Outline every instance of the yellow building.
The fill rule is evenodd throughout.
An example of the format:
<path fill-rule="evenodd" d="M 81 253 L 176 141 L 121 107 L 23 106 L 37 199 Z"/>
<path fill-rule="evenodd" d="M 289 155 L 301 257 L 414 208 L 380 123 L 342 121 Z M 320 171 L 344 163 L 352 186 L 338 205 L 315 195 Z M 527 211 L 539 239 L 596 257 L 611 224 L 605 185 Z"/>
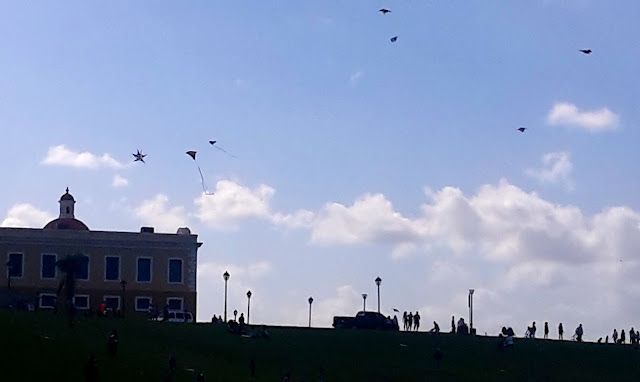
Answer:
<path fill-rule="evenodd" d="M 157 234 L 152 227 L 142 227 L 139 232 L 91 231 L 83 222 L 75 218 L 74 199 L 68 191 L 60 197 L 60 216 L 41 229 L 23 228 L 0 228 L 0 254 L 6 255 L 6 272 L 0 272 L 0 285 L 4 285 L 0 305 L 15 305 L 22 301 L 41 309 L 54 309 L 64 298 L 58 296 L 63 275 L 56 266 L 56 261 L 70 255 L 81 255 L 83 259 L 75 273 L 77 282 L 74 303 L 79 311 L 88 310 L 97 311 L 102 302 L 117 312 L 147 314 L 150 305 L 157 307 L 161 312 L 166 305 L 171 310 L 185 310 L 196 314 L 196 288 L 197 252 L 202 243 L 197 243 L 197 235 L 193 235 L 188 228 L 179 228 L 176 234 Z"/>

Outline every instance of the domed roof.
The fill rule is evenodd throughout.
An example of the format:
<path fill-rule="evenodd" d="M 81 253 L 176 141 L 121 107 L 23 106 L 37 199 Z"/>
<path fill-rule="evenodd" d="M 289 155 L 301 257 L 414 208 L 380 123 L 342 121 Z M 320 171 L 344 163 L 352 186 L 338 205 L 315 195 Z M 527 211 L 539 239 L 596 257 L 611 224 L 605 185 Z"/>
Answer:
<path fill-rule="evenodd" d="M 78 230 L 84 230 L 88 231 L 89 229 L 83 222 L 74 218 L 58 218 L 51 221 L 45 225 L 44 229 L 57 229 Z"/>
<path fill-rule="evenodd" d="M 61 196 L 60 201 L 66 200 L 75 201 L 73 197 L 69 192 L 69 188 L 67 186 L 66 191 L 66 193 Z"/>

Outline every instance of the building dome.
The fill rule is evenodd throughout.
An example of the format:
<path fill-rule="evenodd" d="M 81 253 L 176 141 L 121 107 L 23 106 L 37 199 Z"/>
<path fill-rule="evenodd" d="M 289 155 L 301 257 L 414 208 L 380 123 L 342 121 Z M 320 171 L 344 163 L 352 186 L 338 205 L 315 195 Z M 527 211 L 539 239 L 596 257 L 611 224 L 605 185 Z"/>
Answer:
<path fill-rule="evenodd" d="M 60 207 L 60 214 L 58 218 L 48 223 L 43 229 L 56 229 L 79 230 L 89 230 L 87 226 L 82 222 L 75 218 L 74 211 L 75 200 L 69 192 L 68 186 L 66 189 L 66 193 L 62 195 L 59 201 Z"/>
<path fill-rule="evenodd" d="M 58 229 L 63 230 L 61 229 L 72 230 L 84 230 L 88 231 L 89 229 L 83 222 L 77 219 L 73 218 L 58 218 L 53 220 L 45 225 L 44 229 Z"/>

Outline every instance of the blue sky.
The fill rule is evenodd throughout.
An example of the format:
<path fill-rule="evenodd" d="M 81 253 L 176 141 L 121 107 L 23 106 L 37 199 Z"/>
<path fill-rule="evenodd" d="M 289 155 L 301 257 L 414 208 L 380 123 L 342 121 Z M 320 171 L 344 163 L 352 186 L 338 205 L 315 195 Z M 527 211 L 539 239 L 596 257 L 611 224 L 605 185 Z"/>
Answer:
<path fill-rule="evenodd" d="M 544 0 L 520 1 L 260 2 L 64 2 L 0 3 L 0 119 L 3 191 L 0 201 L 1 225 L 39 227 L 57 214 L 57 200 L 68 185 L 77 200 L 77 216 L 92 229 L 138 230 L 140 225 L 153 225 L 165 233 L 186 225 L 201 237 L 198 319 L 222 313 L 222 272 L 230 270 L 231 305 L 244 310 L 246 289 L 252 288 L 252 318 L 266 323 L 305 324 L 308 295 L 314 295 L 314 323 L 329 326 L 333 314 L 351 314 L 361 307 L 360 293 L 370 294 L 369 307 L 375 307 L 375 276 L 383 278 L 383 309 L 420 310 L 426 330 L 434 319 L 446 327 L 451 315 L 466 315 L 466 290 L 475 287 L 477 330 L 493 333 L 504 324 L 523 329 L 534 320 L 572 328 L 582 321 L 587 339 L 602 336 L 616 327 L 631 327 L 640 310 L 628 302 L 640 289 L 637 281 L 640 213 L 638 168 L 640 59 L 637 49 L 639 3 L 632 1 Z M 196 165 L 183 152 L 197 149 L 199 165 L 214 196 L 203 195 Z M 148 154 L 146 164 L 133 163 L 131 153 L 139 149 Z M 211 138 L 238 158 L 233 158 L 207 144 Z M 393 10 L 385 16 L 376 11 L 383 7 Z M 577 50 L 592 49 L 590 56 Z"/>

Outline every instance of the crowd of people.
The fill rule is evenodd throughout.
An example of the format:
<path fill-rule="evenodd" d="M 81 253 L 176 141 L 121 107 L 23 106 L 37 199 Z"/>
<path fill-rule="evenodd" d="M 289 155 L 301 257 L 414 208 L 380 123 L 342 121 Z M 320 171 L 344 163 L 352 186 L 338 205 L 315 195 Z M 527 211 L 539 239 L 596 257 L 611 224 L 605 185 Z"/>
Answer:
<path fill-rule="evenodd" d="M 414 315 L 412 312 L 407 312 L 406 310 L 403 314 L 403 325 L 405 331 L 418 331 L 420 326 L 420 320 L 421 318 L 419 313 L 417 310 Z"/>

